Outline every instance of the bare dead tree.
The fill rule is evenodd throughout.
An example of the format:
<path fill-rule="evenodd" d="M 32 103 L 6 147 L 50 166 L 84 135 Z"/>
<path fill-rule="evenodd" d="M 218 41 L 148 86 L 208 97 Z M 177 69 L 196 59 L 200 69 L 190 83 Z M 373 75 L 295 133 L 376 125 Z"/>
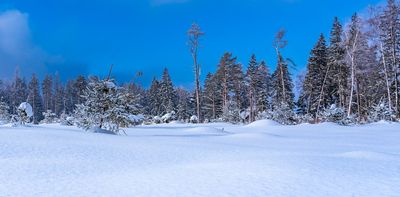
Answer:
<path fill-rule="evenodd" d="M 196 110 L 199 121 L 201 121 L 200 106 L 200 79 L 201 71 L 200 64 L 198 64 L 198 59 L 199 39 L 205 34 L 201 30 L 198 24 L 194 23 L 193 23 L 191 27 L 188 31 L 188 44 L 190 47 L 190 52 L 192 56 L 193 60 L 193 64 L 195 76 L 195 82 L 196 106 Z"/>
<path fill-rule="evenodd" d="M 273 42 L 273 46 L 275 49 L 277 54 L 278 60 L 279 61 L 281 55 L 280 53 L 280 49 L 282 49 L 287 46 L 288 41 L 284 39 L 285 33 L 286 35 L 286 30 L 284 29 L 282 29 L 278 31 Z M 283 72 L 282 67 L 280 67 L 281 77 L 281 81 L 283 93 L 283 100 L 286 100 L 286 93 L 284 80 L 283 76 Z"/>

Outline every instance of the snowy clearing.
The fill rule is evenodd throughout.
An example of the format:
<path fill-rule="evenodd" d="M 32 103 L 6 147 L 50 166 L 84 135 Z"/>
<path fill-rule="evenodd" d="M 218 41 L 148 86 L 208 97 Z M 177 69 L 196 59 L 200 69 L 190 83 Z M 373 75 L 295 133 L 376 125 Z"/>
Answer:
<path fill-rule="evenodd" d="M 121 136 L 87 133 L 77 128 L 54 125 L 45 125 L 13 128 L 8 126 L 0 126 L 0 196 L 229 196 L 389 196 L 400 196 L 400 123 L 378 123 L 362 126 L 344 127 L 328 123 L 317 125 L 282 126 L 270 121 L 259 121 L 250 125 L 240 126 L 220 123 L 195 125 L 177 123 L 136 127 L 126 130 L 127 136 Z"/>

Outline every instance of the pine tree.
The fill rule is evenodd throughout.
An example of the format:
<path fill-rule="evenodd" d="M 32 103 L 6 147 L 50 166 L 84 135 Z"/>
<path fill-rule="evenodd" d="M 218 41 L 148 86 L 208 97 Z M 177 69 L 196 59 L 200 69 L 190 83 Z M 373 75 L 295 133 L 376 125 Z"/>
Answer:
<path fill-rule="evenodd" d="M 241 118 L 240 117 L 240 112 L 245 109 L 247 103 L 245 97 L 246 99 L 246 95 L 244 81 L 244 76 L 242 68 L 242 65 L 239 63 L 234 63 L 236 64 L 232 64 L 229 68 L 228 83 L 228 87 L 231 97 L 230 107 L 235 107 L 235 109 L 230 109 L 231 111 L 235 111 L 236 113 L 235 117 L 232 122 L 239 122 Z"/>
<path fill-rule="evenodd" d="M 218 84 L 214 74 L 208 73 L 205 80 L 203 95 L 203 99 L 204 105 L 203 103 L 204 118 L 209 120 L 216 120 L 219 115 L 222 114 L 222 107 L 221 109 L 222 104 L 222 100 L 220 96 L 221 94 L 220 90 L 222 89 L 218 88 Z"/>
<path fill-rule="evenodd" d="M 46 75 L 42 83 L 42 92 L 43 100 L 44 110 L 48 110 L 53 109 L 53 98 L 54 100 L 53 93 L 53 80 L 51 76 L 50 75 Z"/>
<path fill-rule="evenodd" d="M 261 113 L 269 111 L 271 109 L 270 105 L 271 89 L 271 77 L 267 66 L 265 62 L 266 61 L 261 61 L 261 62 L 257 68 L 256 73 L 256 87 L 255 91 L 256 103 L 256 113 Z"/>
<path fill-rule="evenodd" d="M 16 114 L 17 111 L 16 110 L 17 108 L 20 104 L 21 103 L 26 101 L 28 96 L 28 90 L 25 79 L 22 79 L 20 78 L 18 70 L 17 69 L 14 82 L 12 85 L 12 92 L 11 101 L 12 107 L 11 105 L 12 114 Z"/>
<path fill-rule="evenodd" d="M 9 113 L 9 107 L 7 103 L 3 101 L 3 97 L 1 97 L 0 100 L 0 124 L 9 122 L 11 117 Z"/>
<path fill-rule="evenodd" d="M 191 116 L 191 115 L 195 114 L 194 106 L 190 106 L 190 100 L 193 99 L 190 92 L 189 92 L 182 88 L 177 88 L 177 90 L 176 91 L 178 100 L 177 105 L 177 111 L 176 115 L 177 119 L 182 121 L 189 120 Z"/>
<path fill-rule="evenodd" d="M 57 73 L 55 78 L 54 87 L 54 91 L 53 108 L 53 112 L 58 116 L 59 116 L 64 112 L 65 108 L 64 95 L 64 88 L 61 82 L 59 74 Z"/>
<path fill-rule="evenodd" d="M 221 109 L 225 108 L 226 105 L 228 105 L 230 86 L 232 86 L 229 84 L 230 76 L 230 67 L 237 63 L 236 62 L 237 58 L 232 56 L 232 53 L 230 53 L 226 52 L 221 59 L 216 72 L 215 77 L 214 75 L 217 85 L 218 83 L 218 87 L 220 94 L 220 98 L 222 101 L 222 106 L 219 106 L 220 110 Z"/>
<path fill-rule="evenodd" d="M 80 95 L 83 95 L 86 90 L 87 84 L 87 82 L 84 76 L 81 75 L 77 77 L 73 85 L 75 94 L 72 95 L 76 98 L 73 98 L 75 104 L 81 104 L 85 102 L 85 98 Z"/>
<path fill-rule="evenodd" d="M 34 75 L 33 73 L 32 78 L 29 84 L 29 93 L 27 101 L 32 105 L 33 113 L 33 122 L 34 124 L 38 124 L 43 118 L 42 113 L 44 111 L 43 108 L 42 98 L 39 91 L 39 82 L 35 74 Z"/>
<path fill-rule="evenodd" d="M 335 17 L 332 29 L 330 35 L 330 45 L 328 49 L 327 59 L 328 61 L 328 66 L 332 72 L 328 76 L 327 85 L 326 83 L 328 95 L 332 95 L 332 104 L 337 104 L 335 105 L 343 109 L 347 105 L 346 101 L 348 86 L 348 77 L 349 70 L 346 64 L 345 59 L 345 52 L 346 52 L 342 38 L 343 34 L 343 29 L 337 17 Z"/>
<path fill-rule="evenodd" d="M 135 96 L 129 93 L 123 88 L 116 86 L 112 80 L 100 80 L 97 78 L 91 78 L 87 88 L 84 92 L 83 97 L 85 102 L 77 105 L 75 112 L 75 116 L 78 126 L 86 130 L 96 127 L 103 130 L 95 130 L 95 132 L 105 132 L 104 129 L 115 134 L 120 134 L 120 127 L 126 127 L 134 124 L 134 120 L 133 116 L 138 113 Z"/>
<path fill-rule="evenodd" d="M 164 114 L 169 113 L 176 110 L 176 93 L 171 79 L 167 68 L 165 68 L 163 73 L 162 80 L 160 84 L 160 94 L 161 114 Z"/>
<path fill-rule="evenodd" d="M 299 107 L 305 115 L 310 115 L 315 118 L 317 118 L 318 114 L 323 109 L 330 105 L 328 99 L 329 94 L 326 87 L 326 80 L 330 70 L 327 64 L 327 51 L 325 39 L 323 35 L 321 34 L 320 38 L 312 50 L 308 62 L 307 69 L 307 73 L 304 80 L 303 84 L 302 93 L 299 98 Z"/>
<path fill-rule="evenodd" d="M 256 56 L 253 54 L 248 65 L 248 66 L 245 79 L 246 79 L 246 84 L 248 92 L 249 114 L 249 121 L 251 122 L 255 121 L 257 100 L 256 96 L 258 88 L 256 87 L 259 85 L 257 76 L 258 70 Z"/>
<path fill-rule="evenodd" d="M 76 106 L 75 105 L 77 104 L 76 99 L 76 94 L 74 86 L 74 81 L 72 80 L 68 80 L 66 84 L 65 89 L 63 103 L 64 101 L 64 110 L 65 114 L 71 114 L 74 110 Z"/>
<path fill-rule="evenodd" d="M 160 85 L 159 81 L 155 78 L 154 77 L 150 88 L 148 91 L 149 109 L 149 111 L 150 115 L 155 116 L 160 116 L 161 114 L 161 102 L 160 89 Z"/>

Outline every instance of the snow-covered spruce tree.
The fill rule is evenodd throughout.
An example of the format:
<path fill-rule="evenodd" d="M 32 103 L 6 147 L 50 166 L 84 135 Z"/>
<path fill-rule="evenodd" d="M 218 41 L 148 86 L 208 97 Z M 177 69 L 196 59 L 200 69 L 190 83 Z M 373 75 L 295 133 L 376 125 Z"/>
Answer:
<path fill-rule="evenodd" d="M 230 98 L 228 101 L 227 105 L 224 106 L 223 113 L 221 117 L 222 120 L 226 122 L 237 123 L 241 120 L 240 114 L 241 112 L 238 106 L 239 106 L 234 98 Z"/>
<path fill-rule="evenodd" d="M 34 75 L 33 73 L 32 78 L 29 84 L 29 92 L 27 101 L 31 104 L 33 111 L 33 122 L 34 124 L 38 124 L 43 118 L 42 112 L 44 111 L 43 108 L 42 98 L 40 94 L 39 87 L 39 82 L 35 74 Z"/>
<path fill-rule="evenodd" d="M 178 101 L 177 107 L 176 118 L 181 121 L 185 121 L 190 119 L 191 115 L 195 113 L 194 108 L 190 105 L 191 93 L 186 90 L 182 88 L 177 88 L 176 90 Z"/>
<path fill-rule="evenodd" d="M 43 116 L 44 118 L 41 122 L 41 123 L 48 124 L 54 123 L 58 122 L 57 115 L 50 110 L 45 110 L 47 111 L 43 112 Z"/>
<path fill-rule="evenodd" d="M 171 79 L 167 68 L 165 68 L 163 73 L 162 80 L 160 84 L 160 98 L 161 110 L 161 114 L 164 115 L 171 112 L 176 110 L 177 96 Z"/>
<path fill-rule="evenodd" d="M 133 122 L 130 117 L 130 115 L 136 115 L 138 110 L 136 104 L 136 100 L 135 96 L 127 92 L 124 88 L 118 87 L 114 84 L 112 80 L 100 80 L 96 78 L 91 78 L 86 90 L 82 96 L 86 102 L 77 105 L 75 112 L 75 120 L 78 126 L 86 130 L 94 128 L 96 132 L 98 128 L 100 129 L 109 131 L 115 134 L 120 134 L 120 127 L 125 127 L 130 126 Z"/>
<path fill-rule="evenodd" d="M 303 85 L 302 91 L 298 103 L 299 107 L 304 114 L 303 115 L 310 116 L 316 119 L 320 110 L 324 108 L 328 105 L 327 96 L 329 96 L 327 92 L 326 83 L 327 75 L 329 75 L 329 69 L 327 65 L 327 50 L 324 36 L 321 34 L 320 38 L 312 50 L 308 61 L 307 68 L 307 73 L 304 80 Z"/>
<path fill-rule="evenodd" d="M 11 117 L 9 111 L 9 107 L 7 103 L 3 101 L 3 98 L 0 98 L 0 124 L 7 123 L 9 122 Z"/>
<path fill-rule="evenodd" d="M 147 92 L 148 102 L 149 108 L 148 113 L 152 116 L 160 116 L 161 114 L 161 105 L 160 86 L 160 82 L 155 78 L 153 78 L 150 89 Z"/>
<path fill-rule="evenodd" d="M 342 37 L 343 37 L 343 29 L 339 20 L 336 16 L 330 33 L 330 45 L 328 49 L 327 58 L 327 64 L 330 69 L 330 73 L 327 80 L 326 86 L 328 95 L 331 95 L 332 99 L 331 104 L 335 104 L 337 108 L 342 108 L 344 109 L 347 105 L 346 99 L 348 94 L 348 85 L 349 69 L 345 61 L 345 52 L 346 52 L 344 44 Z"/>
<path fill-rule="evenodd" d="M 231 112 L 237 112 L 235 116 L 232 120 L 231 122 L 237 123 L 241 120 L 240 116 L 240 112 L 246 108 L 247 104 L 246 93 L 246 89 L 244 83 L 244 76 L 242 68 L 242 66 L 240 63 L 236 63 L 229 67 L 229 71 L 228 84 L 229 90 L 231 97 L 231 103 L 230 107 L 236 106 L 235 107 L 235 109 L 231 108 Z M 234 103 L 234 105 L 231 104 Z"/>
<path fill-rule="evenodd" d="M 267 65 L 266 67 L 266 62 L 262 61 L 261 62 L 257 68 L 256 75 L 256 87 L 255 91 L 256 103 L 256 112 L 257 114 L 261 113 L 266 114 L 264 113 L 269 113 L 271 110 L 270 102 L 271 92 L 271 77 Z"/>
<path fill-rule="evenodd" d="M 47 74 L 43 80 L 42 84 L 42 88 L 43 106 L 43 107 L 45 111 L 53 109 L 53 103 L 54 105 L 53 98 L 54 100 L 53 93 L 53 80 L 52 76 L 48 75 Z"/>
<path fill-rule="evenodd" d="M 15 79 L 12 85 L 11 94 L 11 112 L 12 114 L 16 114 L 17 113 L 16 108 L 21 103 L 26 101 L 28 96 L 28 90 L 27 86 L 26 81 L 25 79 L 20 78 L 18 69 L 16 72 Z"/>
<path fill-rule="evenodd" d="M 230 78 L 229 70 L 232 65 L 236 64 L 237 57 L 233 57 L 232 53 L 230 53 L 226 52 L 221 58 L 216 72 L 214 75 L 214 79 L 217 86 L 218 93 L 220 94 L 218 99 L 222 102 L 216 106 L 216 114 L 217 118 L 221 118 L 224 110 L 228 104 L 228 103 L 230 96 L 229 82 Z"/>
<path fill-rule="evenodd" d="M 64 101 L 64 88 L 61 82 L 60 77 L 58 73 L 56 73 L 54 84 L 54 92 L 53 105 L 53 109 L 54 113 L 58 116 L 60 116 L 63 111 L 65 110 Z"/>
<path fill-rule="evenodd" d="M 257 75 L 258 70 L 256 56 L 253 54 L 248 65 L 245 78 L 245 85 L 247 86 L 249 110 L 249 118 L 248 116 L 249 122 L 251 122 L 255 121 L 256 113 L 256 108 L 257 100 L 256 96 L 258 88 L 257 86 L 259 85 Z"/>
<path fill-rule="evenodd" d="M 209 121 L 216 120 L 218 115 L 221 110 L 219 107 L 222 103 L 221 97 L 218 95 L 221 95 L 221 90 L 218 86 L 217 81 L 214 74 L 208 73 L 205 80 L 203 95 L 203 103 L 204 119 L 208 119 Z"/>

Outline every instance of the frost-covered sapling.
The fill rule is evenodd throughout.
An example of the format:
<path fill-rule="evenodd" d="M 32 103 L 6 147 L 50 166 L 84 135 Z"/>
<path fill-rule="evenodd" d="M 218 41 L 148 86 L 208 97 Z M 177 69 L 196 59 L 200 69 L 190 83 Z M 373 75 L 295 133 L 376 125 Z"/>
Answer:
<path fill-rule="evenodd" d="M 75 120 L 78 127 L 88 130 L 93 128 L 97 128 L 110 131 L 116 134 L 120 134 L 120 127 L 127 127 L 134 124 L 134 123 L 130 117 L 132 115 L 138 114 L 138 107 L 136 103 L 136 97 L 121 87 L 116 86 L 112 80 L 100 80 L 96 78 L 92 78 L 86 90 L 82 96 L 86 101 L 78 106 L 75 112 Z M 96 129 L 92 131 L 97 131 Z"/>

